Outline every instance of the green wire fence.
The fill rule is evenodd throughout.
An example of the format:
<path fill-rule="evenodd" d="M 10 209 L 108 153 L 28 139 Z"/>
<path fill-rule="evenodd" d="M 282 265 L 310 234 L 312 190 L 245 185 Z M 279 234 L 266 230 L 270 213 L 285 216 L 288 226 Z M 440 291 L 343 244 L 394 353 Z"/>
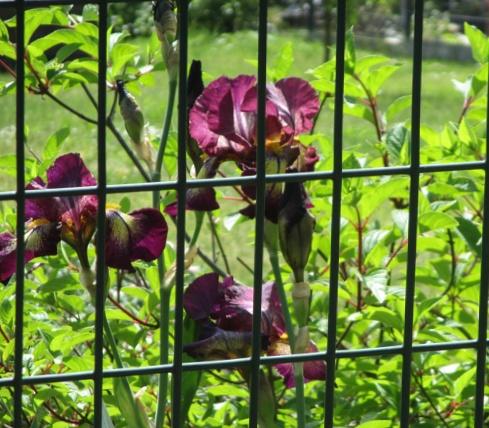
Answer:
<path fill-rule="evenodd" d="M 415 282 L 418 194 L 420 175 L 424 173 L 463 170 L 482 170 L 485 174 L 484 209 L 489 208 L 489 160 L 450 164 L 420 165 L 420 129 L 423 19 L 423 0 L 415 0 L 414 23 L 410 162 L 408 166 L 362 169 L 346 169 L 342 168 L 344 58 L 347 1 L 337 1 L 336 66 L 336 89 L 334 119 L 334 165 L 332 171 L 270 175 L 265 173 L 265 110 L 267 47 L 267 0 L 259 1 L 258 56 L 258 143 L 256 176 L 187 180 L 185 142 L 188 126 L 186 101 L 187 87 L 188 3 L 180 0 L 178 10 L 180 59 L 178 95 L 178 180 L 116 185 L 107 185 L 106 121 L 107 15 L 108 4 L 105 0 L 76 2 L 96 4 L 99 8 L 98 139 L 98 185 L 89 187 L 39 190 L 25 190 L 24 116 L 25 98 L 23 61 L 17 61 L 16 109 L 16 162 L 17 174 L 16 191 L 0 193 L 0 201 L 15 201 L 17 205 L 17 263 L 14 376 L 0 379 L 0 387 L 14 387 L 14 422 L 16 427 L 22 427 L 22 391 L 24 386 L 61 382 L 91 380 L 94 384 L 94 427 L 102 427 L 102 385 L 105 378 L 166 373 L 172 374 L 172 423 L 175 428 L 183 425 L 180 416 L 182 378 L 183 372 L 205 370 L 216 368 L 249 367 L 251 375 L 249 415 L 249 426 L 257 427 L 259 398 L 259 366 L 287 362 L 302 362 L 321 359 L 327 362 L 324 427 L 333 427 L 335 400 L 335 367 L 338 359 L 399 354 L 403 358 L 400 412 L 400 425 L 407 428 L 410 423 L 410 390 L 413 353 L 467 348 L 477 350 L 477 368 L 475 402 L 475 427 L 483 428 L 484 422 L 484 392 L 487 348 L 488 344 L 487 329 L 489 281 L 489 216 L 484 216 L 479 306 L 478 339 L 431 344 L 413 344 L 413 323 Z M 105 205 L 107 194 L 176 189 L 179 201 L 184 201 L 187 188 L 217 186 L 257 184 L 254 269 L 253 334 L 251 357 L 222 361 L 184 362 L 182 349 L 184 272 L 185 266 L 185 203 L 178 204 L 177 233 L 174 355 L 172 364 L 104 370 L 103 363 L 104 251 L 97 251 L 94 371 L 30 376 L 23 376 L 23 333 L 24 315 L 24 215 L 26 199 L 57 196 L 96 194 L 100 205 Z M 265 184 L 273 182 L 287 182 L 302 180 L 332 180 L 333 190 L 327 349 L 312 353 L 272 357 L 261 356 L 260 314 L 263 271 L 264 213 Z M 370 177 L 383 175 L 404 175 L 410 178 L 409 221 L 404 336 L 403 345 L 364 349 L 336 350 L 342 181 L 352 177 Z M 17 58 L 24 58 L 24 17 L 26 8 L 49 5 L 74 4 L 68 0 L 0 0 L 0 7 L 15 8 L 17 21 L 16 34 Z M 104 248 L 105 210 L 98 210 L 97 248 Z M 489 138 L 486 138 L 486 153 L 489 152 Z"/>

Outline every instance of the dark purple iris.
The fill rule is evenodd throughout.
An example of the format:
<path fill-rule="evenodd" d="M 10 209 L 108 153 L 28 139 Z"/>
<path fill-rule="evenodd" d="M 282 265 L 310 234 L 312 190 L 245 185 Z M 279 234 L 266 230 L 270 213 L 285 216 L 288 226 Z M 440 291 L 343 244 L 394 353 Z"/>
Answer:
<path fill-rule="evenodd" d="M 56 254 L 58 242 L 64 241 L 74 248 L 78 255 L 82 264 L 87 264 L 86 249 L 96 229 L 96 218 L 98 202 L 97 197 L 93 195 L 50 197 L 27 200 L 25 204 L 25 263 L 36 257 Z M 156 209 L 144 209 L 126 214 L 113 210 L 107 210 L 107 230 L 105 251 L 107 265 L 111 267 L 132 270 L 131 262 L 138 259 L 149 261 L 159 257 L 166 243 L 167 226 L 162 214 Z M 79 154 L 71 153 L 58 157 L 47 172 L 47 184 L 38 176 L 26 188 L 30 190 L 93 186 L 97 184 L 94 177 L 85 165 Z M 0 235 L 0 281 L 6 282 L 15 271 L 16 237 L 6 231 Z"/>
<path fill-rule="evenodd" d="M 256 154 L 257 112 L 257 96 L 256 77 L 241 75 L 233 79 L 222 77 L 211 83 L 196 100 L 189 114 L 189 134 L 197 143 L 202 152 L 211 159 L 218 159 L 213 164 L 217 167 L 222 161 L 234 160 L 245 175 L 254 175 L 256 171 L 255 158 Z M 319 100 L 313 88 L 305 80 L 291 77 L 267 86 L 266 103 L 266 169 L 269 174 L 284 173 L 292 168 L 299 171 L 311 171 L 319 158 L 313 148 L 303 146 L 296 137 L 311 130 L 313 125 L 313 120 L 319 110 Z M 282 184 L 268 184 L 266 196 L 266 217 L 276 223 L 282 192 Z M 246 215 L 253 216 L 254 210 L 252 205 L 241 212 Z M 243 189 L 247 195 L 254 192 L 253 186 L 247 186 L 247 190 Z"/>
<path fill-rule="evenodd" d="M 253 308 L 253 288 L 236 284 L 232 277 L 226 277 L 221 283 L 217 274 L 213 273 L 201 276 L 188 286 L 184 294 L 184 307 L 188 315 L 200 325 L 200 334 L 198 340 L 184 346 L 184 351 L 193 357 L 207 359 L 218 359 L 244 357 L 250 355 Z M 285 331 L 285 324 L 277 290 L 273 282 L 267 282 L 262 288 L 261 330 L 263 350 L 269 355 L 285 355 L 290 354 L 290 349 Z M 306 380 L 321 380 L 325 378 L 325 365 L 323 361 L 304 363 L 304 375 Z M 283 377 L 287 387 L 291 387 L 295 384 L 292 364 L 286 363 L 274 366 Z M 308 351 L 318 350 L 311 341 Z"/>

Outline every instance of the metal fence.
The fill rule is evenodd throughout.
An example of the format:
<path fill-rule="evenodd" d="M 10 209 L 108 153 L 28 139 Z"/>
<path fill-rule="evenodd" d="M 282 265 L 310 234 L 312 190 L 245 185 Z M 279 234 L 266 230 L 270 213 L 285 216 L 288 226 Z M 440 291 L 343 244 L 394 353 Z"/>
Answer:
<path fill-rule="evenodd" d="M 22 426 L 22 386 L 72 381 L 92 380 L 94 384 L 94 427 L 102 427 L 102 386 L 104 378 L 163 373 L 172 373 L 172 425 L 180 428 L 180 401 L 183 371 L 249 366 L 251 375 L 249 414 L 249 427 L 257 426 L 259 398 L 259 366 L 285 362 L 324 360 L 327 364 L 324 427 L 332 427 L 335 402 L 335 364 L 338 359 L 399 354 L 403 357 L 400 414 L 400 427 L 409 427 L 412 353 L 467 348 L 477 350 L 477 371 L 475 401 L 475 426 L 482 428 L 484 424 L 484 392 L 486 361 L 489 276 L 489 215 L 484 216 L 478 331 L 477 340 L 430 344 L 413 344 L 413 324 L 415 281 L 418 196 L 419 181 L 421 173 L 462 170 L 481 170 L 485 172 L 485 189 L 489 189 L 489 164 L 488 160 L 465 163 L 420 165 L 420 122 L 423 18 L 423 0 L 416 0 L 414 11 L 414 43 L 412 89 L 412 123 L 410 165 L 406 166 L 355 170 L 342 168 L 344 60 L 346 0 L 337 1 L 336 68 L 336 86 L 334 128 L 334 170 L 295 174 L 279 174 L 269 175 L 265 173 L 265 106 L 267 47 L 267 0 L 261 0 L 259 10 L 258 66 L 258 140 L 256 176 L 229 178 L 187 180 L 185 142 L 187 130 L 186 85 L 188 26 L 188 3 L 181 0 L 178 11 L 180 26 L 180 53 L 178 127 L 178 180 L 138 184 L 108 185 L 106 170 L 106 95 L 107 1 L 91 1 L 99 6 L 100 30 L 98 92 L 98 185 L 89 187 L 41 190 L 25 190 L 24 115 L 25 98 L 23 61 L 17 61 L 16 124 L 16 160 L 17 176 L 16 191 L 0 193 L 0 201 L 15 201 L 17 205 L 17 239 L 19 244 L 17 258 L 15 337 L 15 360 L 13 377 L 0 379 L 0 387 L 14 387 L 14 422 L 16 427 Z M 253 323 L 252 355 L 248 358 L 207 362 L 182 362 L 182 332 L 185 242 L 185 204 L 179 203 L 177 226 L 177 255 L 174 351 L 173 363 L 146 367 L 103 370 L 104 262 L 104 251 L 98 251 L 95 326 L 95 362 L 93 371 L 23 377 L 24 269 L 24 204 L 27 198 L 89 194 L 96 194 L 103 207 L 108 193 L 176 189 L 180 201 L 184 201 L 187 188 L 256 183 L 257 192 L 255 233 Z M 328 349 L 313 353 L 274 357 L 261 357 L 260 316 L 262 279 L 263 275 L 264 203 L 266 183 L 299 180 L 332 180 L 333 188 L 330 283 L 328 317 Z M 403 345 L 353 350 L 336 350 L 336 343 L 342 179 L 365 176 L 404 175 L 410 177 L 410 198 L 404 336 Z M 24 58 L 24 14 L 27 7 L 58 4 L 73 4 L 71 0 L 1 0 L 0 6 L 15 7 L 17 20 L 17 58 Z M 98 210 L 98 221 L 97 248 L 104 248 L 105 210 Z M 484 208 L 489 207 L 489 191 L 485 190 Z M 486 153 L 489 153 L 489 139 L 486 139 Z"/>

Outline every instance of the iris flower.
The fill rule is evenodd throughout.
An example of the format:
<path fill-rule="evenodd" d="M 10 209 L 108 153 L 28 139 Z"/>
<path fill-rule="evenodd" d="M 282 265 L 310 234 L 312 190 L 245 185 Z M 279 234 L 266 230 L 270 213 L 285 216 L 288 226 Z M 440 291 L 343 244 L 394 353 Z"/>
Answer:
<path fill-rule="evenodd" d="M 25 205 L 25 263 L 36 257 L 57 254 L 57 246 L 60 241 L 64 241 L 76 251 L 82 265 L 87 266 L 87 247 L 95 231 L 98 201 L 95 195 L 49 197 L 34 199 L 27 199 Z M 167 233 L 167 225 L 162 215 L 158 210 L 147 208 L 126 214 L 113 209 L 107 209 L 105 253 L 107 266 L 133 271 L 131 262 L 139 259 L 149 261 L 156 259 L 161 253 L 165 245 Z M 57 158 L 54 163 L 47 171 L 47 180 L 46 184 L 40 177 L 35 178 L 26 188 L 30 190 L 93 186 L 97 184 L 94 177 L 85 165 L 79 154 L 71 153 Z M 15 271 L 16 259 L 16 237 L 8 232 L 0 233 L 0 282 L 7 282 Z"/>
<path fill-rule="evenodd" d="M 253 288 L 240 285 L 235 283 L 232 277 L 226 277 L 221 283 L 217 274 L 212 273 L 201 276 L 188 286 L 184 294 L 184 307 L 190 318 L 197 322 L 200 327 L 200 334 L 197 341 L 184 345 L 184 351 L 193 357 L 210 360 L 245 357 L 250 355 L 252 334 L 253 298 Z M 273 282 L 267 282 L 262 288 L 261 326 L 262 342 L 262 349 L 269 355 L 285 355 L 290 354 L 290 349 L 287 339 L 285 324 L 277 290 Z M 304 362 L 304 376 L 306 381 L 313 380 L 321 380 L 325 378 L 325 361 Z M 289 363 L 282 363 L 275 366 L 280 375 L 284 378 L 285 385 L 291 388 L 294 384 L 293 364 Z M 308 348 L 309 352 L 317 351 L 316 347 L 311 341 Z"/>
<path fill-rule="evenodd" d="M 222 161 L 234 160 L 245 175 L 254 175 L 256 171 L 257 106 L 258 102 L 256 80 L 254 76 L 241 75 L 235 78 L 220 77 L 209 85 L 196 100 L 189 114 L 189 133 L 206 156 L 217 159 L 214 165 L 216 169 Z M 304 146 L 297 140 L 298 136 L 311 130 L 313 126 L 313 121 L 319 110 L 319 100 L 313 88 L 304 80 L 292 77 L 283 79 L 273 84 L 267 85 L 266 98 L 266 173 L 284 173 L 292 169 L 300 171 L 311 171 L 318 158 L 314 148 Z M 269 220 L 276 222 L 283 186 L 279 183 L 267 184 L 266 215 Z M 254 191 L 253 186 L 247 186 L 243 189 L 252 199 Z M 244 214 L 253 215 L 253 208 L 248 207 L 244 210 Z"/>

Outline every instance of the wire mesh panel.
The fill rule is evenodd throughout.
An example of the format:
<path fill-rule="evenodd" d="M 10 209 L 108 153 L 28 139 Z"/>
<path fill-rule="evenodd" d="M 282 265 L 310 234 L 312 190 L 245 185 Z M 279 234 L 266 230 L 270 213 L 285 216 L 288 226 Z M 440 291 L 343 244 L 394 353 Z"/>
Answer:
<path fill-rule="evenodd" d="M 16 190 L 0 192 L 0 201 L 16 201 L 16 233 L 15 344 L 12 376 L 0 378 L 0 388 L 11 388 L 13 392 L 13 423 L 15 427 L 26 426 L 23 411 L 23 394 L 26 387 L 71 382 L 93 383 L 93 421 L 87 421 L 97 427 L 107 426 L 107 411 L 104 405 L 104 380 L 171 373 L 171 426 L 183 426 L 183 380 L 186 374 L 217 369 L 246 369 L 249 379 L 249 402 L 248 425 L 254 427 L 260 423 L 261 368 L 282 363 L 324 361 L 327 368 L 324 388 L 324 427 L 335 427 L 335 408 L 337 404 L 336 375 L 353 359 L 375 360 L 391 354 L 402 360 L 398 421 L 402 428 L 413 424 L 410 405 L 413 382 L 420 382 L 420 377 L 413 370 L 413 361 L 423 353 L 469 349 L 476 352 L 474 427 L 483 427 L 487 418 L 485 412 L 486 359 L 488 342 L 487 333 L 489 271 L 487 260 L 489 256 L 488 216 L 482 217 L 481 258 L 477 336 L 463 340 L 415 343 L 413 329 L 416 322 L 417 244 L 420 204 L 420 184 L 423 174 L 464 171 L 484 173 L 484 190 L 489 186 L 489 167 L 486 158 L 469 162 L 423 164 L 420 157 L 421 135 L 421 106 L 423 51 L 423 0 L 416 0 L 414 7 L 414 25 L 412 85 L 412 99 L 410 119 L 409 162 L 405 165 L 362 168 L 350 167 L 344 159 L 344 135 L 345 77 L 348 60 L 346 53 L 348 47 L 347 16 L 349 1 L 338 1 L 336 5 L 336 39 L 332 168 L 313 172 L 268 173 L 266 169 L 267 125 L 267 56 L 269 5 L 267 0 L 260 0 L 258 6 L 256 164 L 253 174 L 237 177 L 187 178 L 187 144 L 189 128 L 188 89 L 188 62 L 189 2 L 178 1 L 178 131 L 176 135 L 176 180 L 167 180 L 142 174 L 146 181 L 141 183 L 110 184 L 108 178 L 107 130 L 113 125 L 107 98 L 108 46 L 111 42 L 109 28 L 109 3 L 102 1 L 93 2 L 98 8 L 97 96 L 91 99 L 97 107 L 97 182 L 88 185 L 38 189 L 26 185 L 25 88 L 30 86 L 26 82 L 24 61 L 16 61 Z M 25 236 L 26 201 L 73 197 L 97 196 L 96 267 L 92 297 L 94 308 L 93 369 L 61 373 L 26 375 L 26 358 L 24 346 L 25 324 L 31 315 L 25 311 L 25 278 L 24 263 L 26 259 Z M 188 265 L 187 243 L 191 240 L 186 234 L 187 220 L 185 201 L 189 190 L 208 188 L 222 189 L 227 186 L 255 186 L 252 320 L 251 351 L 247 357 L 210 361 L 185 361 L 184 356 L 184 295 Z M 107 199 L 110 195 L 155 192 L 158 209 L 160 205 L 160 191 L 175 190 L 177 198 L 175 262 L 174 331 L 171 347 L 169 341 L 159 348 L 167 357 L 143 367 L 104 368 L 104 342 L 114 340 L 104 335 L 108 276 L 107 267 L 107 230 L 110 226 Z M 277 356 L 263 356 L 262 319 L 266 206 L 267 186 L 274 183 L 288 183 L 312 182 L 331 185 L 331 218 L 329 275 L 327 301 L 322 302 L 323 310 L 327 312 L 327 324 L 320 326 L 327 338 L 327 349 Z M 388 177 L 402 177 L 409 182 L 407 232 L 406 241 L 404 319 L 400 327 L 402 342 L 384 346 L 345 349 L 338 346 L 340 324 L 338 314 L 342 256 L 341 246 L 343 189 L 346 180 Z M 25 13 L 28 8 L 52 5 L 72 5 L 71 1 L 19 0 L 0 1 L 0 7 L 14 8 L 16 20 L 15 33 L 16 58 L 26 58 L 26 28 Z M 159 322 L 169 322 L 169 315 L 161 309 Z M 483 212 L 489 204 L 489 192 L 484 191 Z M 485 154 L 489 146 L 486 138 Z M 160 382 L 160 388 L 169 386 Z"/>

